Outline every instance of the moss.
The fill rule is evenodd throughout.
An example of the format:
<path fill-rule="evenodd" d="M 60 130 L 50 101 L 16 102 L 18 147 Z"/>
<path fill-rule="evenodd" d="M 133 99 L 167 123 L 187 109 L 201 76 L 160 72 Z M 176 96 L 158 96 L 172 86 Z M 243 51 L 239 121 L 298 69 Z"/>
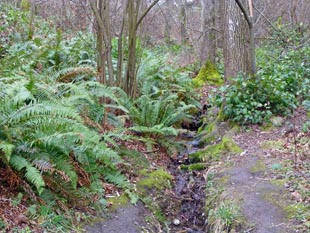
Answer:
<path fill-rule="evenodd" d="M 263 194 L 263 199 L 278 207 L 283 210 L 286 216 L 284 216 L 288 219 L 295 217 L 298 209 L 298 205 L 288 205 L 287 202 L 287 197 L 286 197 L 279 193 L 278 192 L 276 193 L 268 191 L 265 191 L 267 192 Z"/>
<path fill-rule="evenodd" d="M 309 214 L 310 208 L 306 206 L 301 203 L 297 204 L 295 204 L 286 206 L 283 208 L 284 210 L 287 215 L 287 217 L 291 219 L 292 218 L 296 218 L 299 214 L 299 216 L 303 215 L 307 213 Z"/>
<path fill-rule="evenodd" d="M 204 126 L 203 128 L 200 128 L 198 132 L 200 133 L 201 139 L 199 142 L 199 147 L 203 147 L 203 146 L 212 144 L 215 141 L 219 138 L 220 138 L 219 131 L 216 123 L 214 122 L 213 122 L 209 124 Z"/>
<path fill-rule="evenodd" d="M 189 155 L 189 157 L 192 161 L 197 162 L 206 162 L 212 160 L 217 160 L 222 156 L 220 155 L 232 153 L 233 154 L 237 154 L 242 152 L 242 150 L 233 140 L 233 139 L 226 135 L 221 139 L 223 140 L 219 143 L 212 145 L 207 146 L 205 149 L 196 152 Z"/>
<path fill-rule="evenodd" d="M 226 135 L 225 135 L 222 140 L 222 143 L 227 152 L 230 152 L 234 154 L 242 153 L 243 151 L 233 140 L 232 138 Z"/>
<path fill-rule="evenodd" d="M 266 171 L 266 166 L 262 160 L 258 160 L 254 163 L 256 164 L 254 165 L 250 168 L 250 172 L 255 173 L 259 172 L 263 172 Z"/>
<path fill-rule="evenodd" d="M 120 195 L 122 196 L 116 197 L 112 197 L 108 199 L 109 204 L 110 202 L 111 207 L 108 209 L 111 211 L 115 211 L 119 208 L 125 206 L 127 206 L 128 205 L 130 201 L 127 195 L 125 194 Z"/>
<path fill-rule="evenodd" d="M 239 133 L 240 133 L 240 126 L 236 124 L 232 123 L 230 125 L 231 129 L 226 133 L 226 135 L 231 137 Z"/>
<path fill-rule="evenodd" d="M 199 87 L 203 86 L 206 82 L 210 84 L 216 85 L 220 85 L 223 84 L 223 80 L 221 76 L 217 70 L 215 66 L 211 61 L 207 61 L 205 65 L 201 68 L 197 76 L 193 79 L 193 83 L 195 87 Z"/>
<path fill-rule="evenodd" d="M 29 11 L 31 6 L 30 2 L 28 1 L 30 0 L 22 0 L 20 4 L 22 10 L 25 11 Z"/>
<path fill-rule="evenodd" d="M 279 179 L 275 180 L 271 180 L 271 184 L 278 186 L 283 187 L 284 185 L 287 181 L 286 179 Z"/>
<path fill-rule="evenodd" d="M 260 148 L 263 149 L 281 149 L 283 146 L 283 142 L 282 140 L 278 140 L 276 141 L 266 141 L 261 144 Z"/>
<path fill-rule="evenodd" d="M 270 131 L 276 128 L 275 127 L 271 122 L 267 123 L 266 123 L 261 126 L 261 129 L 265 131 Z"/>
<path fill-rule="evenodd" d="M 284 195 L 278 192 L 271 192 L 267 190 L 266 189 L 266 193 L 263 196 L 263 198 L 274 205 L 278 207 L 284 212 L 285 216 L 285 218 L 289 221 L 293 219 L 296 220 L 306 219 L 310 217 L 310 207 L 306 205 L 303 203 L 292 204 L 288 204 L 289 195 Z M 304 232 L 310 232 L 308 231 L 301 231 Z"/>
<path fill-rule="evenodd" d="M 217 183 L 222 186 L 226 185 L 230 179 L 230 176 L 226 175 L 224 176 L 223 176 L 217 179 Z"/>
<path fill-rule="evenodd" d="M 171 186 L 171 181 L 173 180 L 173 176 L 166 171 L 162 168 L 159 169 L 149 173 L 147 170 L 144 170 L 140 171 L 140 174 L 146 177 L 144 178 L 137 183 L 137 187 L 139 191 L 143 192 L 147 189 L 151 189 L 155 188 L 158 190 L 162 190 L 166 188 L 170 188 Z"/>
<path fill-rule="evenodd" d="M 219 144 L 211 145 L 207 146 L 205 149 L 198 151 L 189 155 L 190 160 L 191 160 L 194 162 L 205 162 L 213 160 L 218 160 L 220 156 L 223 152 L 224 148 L 222 144 L 221 143 L 217 143 Z"/>
<path fill-rule="evenodd" d="M 184 170 L 192 171 L 197 170 L 197 171 L 199 170 L 203 170 L 207 168 L 208 164 L 206 163 L 193 163 L 195 164 L 186 165 L 182 164 L 184 165 L 181 165 L 181 169 Z"/>
<path fill-rule="evenodd" d="M 285 120 L 284 118 L 277 116 L 272 117 L 270 118 L 270 122 L 271 122 L 273 126 L 278 127 L 282 126 Z"/>
<path fill-rule="evenodd" d="M 216 135 L 208 134 L 210 135 L 207 135 L 203 136 L 199 142 L 198 146 L 201 147 L 206 146 L 204 145 L 209 145 L 216 141 L 217 139 Z"/>

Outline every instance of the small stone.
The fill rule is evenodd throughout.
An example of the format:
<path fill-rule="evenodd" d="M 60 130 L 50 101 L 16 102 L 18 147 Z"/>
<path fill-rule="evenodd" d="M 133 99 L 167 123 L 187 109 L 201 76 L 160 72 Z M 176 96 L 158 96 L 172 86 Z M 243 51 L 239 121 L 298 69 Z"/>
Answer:
<path fill-rule="evenodd" d="M 177 226 L 180 225 L 180 220 L 178 219 L 174 219 L 173 222 L 173 224 Z"/>
<path fill-rule="evenodd" d="M 279 127 L 284 123 L 285 119 L 281 117 L 277 116 L 273 117 L 270 119 L 270 120 L 273 125 L 273 126 L 278 127 Z"/>
<path fill-rule="evenodd" d="M 290 192 L 294 192 L 295 191 L 294 188 L 290 188 L 289 190 Z"/>
<path fill-rule="evenodd" d="M 287 183 L 285 183 L 284 186 L 285 188 L 289 188 L 291 186 Z"/>

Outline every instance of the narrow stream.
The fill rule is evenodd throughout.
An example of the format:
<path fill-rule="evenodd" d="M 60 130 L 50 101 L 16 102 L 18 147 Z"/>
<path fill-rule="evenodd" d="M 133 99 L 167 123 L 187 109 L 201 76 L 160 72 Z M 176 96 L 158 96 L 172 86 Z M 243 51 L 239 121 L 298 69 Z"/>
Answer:
<path fill-rule="evenodd" d="M 204 207 L 205 205 L 205 180 L 203 175 L 203 171 L 191 171 L 179 169 L 181 165 L 187 165 L 191 164 L 188 155 L 197 151 L 198 147 L 199 139 L 195 138 L 195 134 L 189 134 L 187 135 L 183 135 L 182 139 L 186 140 L 185 148 L 177 157 L 173 164 L 169 168 L 170 172 L 174 175 L 175 179 L 175 187 L 174 189 L 176 197 L 180 200 L 180 204 L 173 222 L 170 226 L 171 232 L 201 233 L 205 232 L 206 223 Z"/>

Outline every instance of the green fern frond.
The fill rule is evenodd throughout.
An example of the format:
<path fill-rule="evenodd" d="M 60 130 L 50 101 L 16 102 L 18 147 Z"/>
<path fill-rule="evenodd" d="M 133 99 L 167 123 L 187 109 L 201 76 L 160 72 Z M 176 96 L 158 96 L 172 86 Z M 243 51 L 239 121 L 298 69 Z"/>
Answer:
<path fill-rule="evenodd" d="M 29 182 L 35 186 L 39 194 L 44 190 L 45 183 L 41 174 L 39 170 L 36 168 L 29 162 L 24 158 L 16 155 L 12 155 L 10 161 L 9 161 L 12 166 L 17 170 L 20 171 L 25 168 L 25 172 L 26 170 L 25 176 Z"/>
<path fill-rule="evenodd" d="M 127 178 L 122 174 L 119 171 L 108 169 L 107 168 L 104 172 L 104 176 L 106 180 L 110 182 L 115 184 L 116 185 L 121 188 L 124 188 L 128 187 L 129 184 Z"/>
<path fill-rule="evenodd" d="M 4 160 L 7 164 L 9 162 L 13 151 L 15 147 L 16 146 L 12 144 L 5 141 L 0 141 L 0 160 L 1 158 L 1 151 L 3 152 L 4 156 Z"/>

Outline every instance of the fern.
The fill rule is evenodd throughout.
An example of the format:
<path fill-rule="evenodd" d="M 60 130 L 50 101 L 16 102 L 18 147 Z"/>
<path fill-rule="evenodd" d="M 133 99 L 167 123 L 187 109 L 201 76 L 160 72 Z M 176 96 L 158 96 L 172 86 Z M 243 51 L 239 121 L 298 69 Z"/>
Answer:
<path fill-rule="evenodd" d="M 24 158 L 16 155 L 13 155 L 9 161 L 12 166 L 17 170 L 20 171 L 25 168 L 26 171 L 25 176 L 29 182 L 33 184 L 36 188 L 39 194 L 44 190 L 45 183 L 41 174 L 39 170 L 36 168 Z"/>
<path fill-rule="evenodd" d="M 2 151 L 4 155 L 4 159 L 3 157 L 5 163 L 8 163 L 9 162 L 13 151 L 15 147 L 13 144 L 3 141 L 0 141 L 0 152 Z M 0 154 L 0 160 L 1 158 L 1 152 Z"/>

